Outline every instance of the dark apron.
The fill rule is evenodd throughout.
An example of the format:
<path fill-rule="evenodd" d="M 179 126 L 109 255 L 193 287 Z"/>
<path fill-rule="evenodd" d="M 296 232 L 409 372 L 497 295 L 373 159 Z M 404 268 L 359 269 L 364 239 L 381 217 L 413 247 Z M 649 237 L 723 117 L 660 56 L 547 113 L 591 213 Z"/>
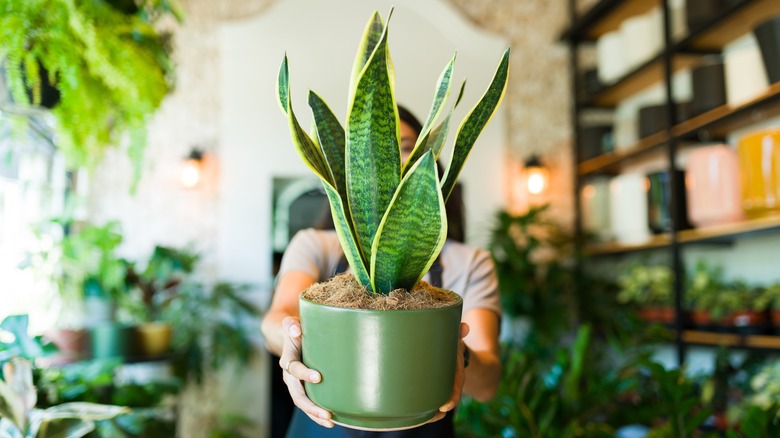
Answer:
<path fill-rule="evenodd" d="M 315 438 L 371 438 L 375 437 L 390 438 L 454 438 L 453 411 L 448 412 L 444 419 L 415 428 L 406 430 L 389 432 L 376 432 L 357 430 L 335 425 L 330 429 L 320 426 L 312 420 L 302 411 L 296 407 L 286 437 L 291 438 L 303 438 L 308 437 Z M 437 287 L 442 287 L 442 267 L 437 258 L 429 271 L 431 284 Z M 336 271 L 335 275 L 345 272 L 348 266 L 346 259 L 342 256 Z"/>

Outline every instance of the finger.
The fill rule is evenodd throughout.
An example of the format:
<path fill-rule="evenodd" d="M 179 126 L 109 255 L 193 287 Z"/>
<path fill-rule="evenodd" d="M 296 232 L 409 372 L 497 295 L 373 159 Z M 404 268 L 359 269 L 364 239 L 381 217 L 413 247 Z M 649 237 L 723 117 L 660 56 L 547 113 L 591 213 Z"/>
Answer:
<path fill-rule="evenodd" d="M 291 337 L 295 338 L 300 337 L 301 333 L 300 321 L 296 318 L 291 316 L 286 316 L 282 321 L 282 325 L 286 333 Z"/>
<path fill-rule="evenodd" d="M 283 367 L 287 367 L 285 373 L 300 381 L 307 381 L 313 383 L 319 383 L 321 380 L 321 374 L 315 370 L 309 368 L 299 360 L 295 359 L 288 365 L 286 362 Z"/>
<path fill-rule="evenodd" d="M 285 379 L 289 390 L 293 403 L 315 422 L 326 427 L 332 427 L 333 423 L 330 421 L 331 413 L 315 404 L 306 396 L 304 387 L 301 382 L 296 380 L 292 381 L 293 377 L 287 375 Z"/>
<path fill-rule="evenodd" d="M 433 423 L 439 421 L 445 417 L 446 415 L 446 413 L 441 411 L 438 411 L 432 418 L 425 422 L 427 423 L 424 424 Z"/>
<path fill-rule="evenodd" d="M 470 331 L 470 326 L 466 323 L 461 321 L 460 326 L 460 337 L 461 339 L 466 337 Z"/>

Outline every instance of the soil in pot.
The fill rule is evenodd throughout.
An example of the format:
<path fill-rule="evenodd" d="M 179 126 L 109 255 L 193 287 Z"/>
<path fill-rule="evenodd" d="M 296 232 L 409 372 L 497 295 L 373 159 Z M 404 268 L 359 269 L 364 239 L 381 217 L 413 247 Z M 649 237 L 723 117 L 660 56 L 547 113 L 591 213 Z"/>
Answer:
<path fill-rule="evenodd" d="M 462 300 L 457 294 L 423 284 L 411 292 L 395 291 L 385 296 L 369 295 L 354 279 L 350 273 L 313 286 L 302 294 L 299 302 L 303 335 L 302 359 L 307 366 L 320 372 L 322 379 L 318 384 L 305 383 L 306 393 L 314 403 L 330 411 L 334 422 L 351 428 L 371 430 L 397 430 L 416 427 L 433 417 L 450 396 L 456 368 Z M 313 299 L 340 304 L 340 306 L 316 303 Z"/>

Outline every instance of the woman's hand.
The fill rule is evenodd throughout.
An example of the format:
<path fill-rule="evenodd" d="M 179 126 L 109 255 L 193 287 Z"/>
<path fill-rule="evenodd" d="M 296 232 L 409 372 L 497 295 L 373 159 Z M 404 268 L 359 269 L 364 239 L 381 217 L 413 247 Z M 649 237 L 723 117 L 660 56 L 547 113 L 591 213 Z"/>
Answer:
<path fill-rule="evenodd" d="M 457 357 L 456 358 L 456 366 L 454 382 L 450 398 L 446 403 L 439 408 L 439 412 L 427 422 L 430 423 L 435 422 L 444 418 L 448 412 L 454 409 L 460 402 L 463 388 L 465 380 L 464 355 L 465 348 L 467 348 L 463 340 L 469 333 L 469 325 L 465 323 L 460 323 L 460 338 Z"/>
<path fill-rule="evenodd" d="M 283 348 L 279 363 L 283 373 L 283 379 L 288 388 L 290 394 L 295 405 L 318 424 L 325 427 L 332 428 L 334 424 L 330 419 L 332 415 L 328 411 L 314 404 L 307 396 L 302 381 L 318 384 L 321 380 L 320 373 L 305 366 L 301 360 L 301 347 L 302 343 L 300 322 L 298 318 L 288 316 L 283 319 L 282 324 L 285 334 Z"/>

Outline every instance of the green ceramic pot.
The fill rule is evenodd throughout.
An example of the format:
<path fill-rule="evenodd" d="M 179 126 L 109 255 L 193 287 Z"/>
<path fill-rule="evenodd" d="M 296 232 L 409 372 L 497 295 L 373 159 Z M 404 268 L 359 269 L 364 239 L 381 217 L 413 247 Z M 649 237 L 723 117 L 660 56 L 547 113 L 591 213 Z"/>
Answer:
<path fill-rule="evenodd" d="M 127 356 L 129 340 L 131 332 L 129 327 L 108 322 L 97 325 L 91 328 L 90 333 L 91 354 L 94 359 L 120 358 Z"/>
<path fill-rule="evenodd" d="M 305 383 L 306 393 L 314 403 L 330 411 L 334 422 L 353 428 L 373 430 L 397 430 L 415 427 L 429 420 L 450 397 L 455 373 L 462 307 L 462 299 L 451 291 L 458 299 L 449 307 L 420 310 L 364 310 L 329 307 L 300 298 L 300 311 L 303 341 L 303 361 L 307 366 L 320 372 L 323 380 L 318 384 Z"/>

